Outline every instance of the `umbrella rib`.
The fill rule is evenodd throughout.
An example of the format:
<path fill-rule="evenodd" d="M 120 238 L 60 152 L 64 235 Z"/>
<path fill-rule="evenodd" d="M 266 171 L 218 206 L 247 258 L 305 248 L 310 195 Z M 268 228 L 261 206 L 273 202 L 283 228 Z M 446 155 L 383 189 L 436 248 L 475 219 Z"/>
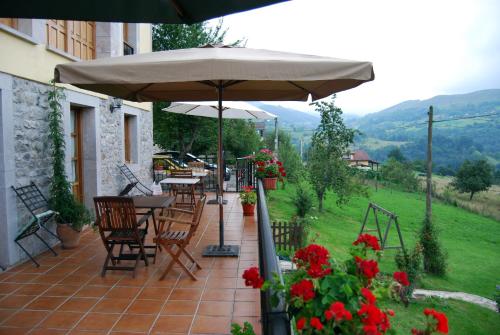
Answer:
<path fill-rule="evenodd" d="M 251 110 L 246 110 L 247 112 L 248 113 L 254 117 L 256 119 L 257 119 L 259 118 L 250 111 Z"/>
<path fill-rule="evenodd" d="M 191 23 L 192 21 L 186 14 L 185 10 L 181 7 L 177 0 L 170 0 L 178 16 L 183 22 L 187 23 Z"/>
<path fill-rule="evenodd" d="M 146 89 L 153 85 L 153 83 L 148 83 L 150 84 L 147 84 L 143 87 L 140 89 L 135 91 L 126 98 L 126 100 L 136 99 L 139 93 L 143 92 Z M 127 98 L 131 98 L 132 99 L 127 99 Z"/>
<path fill-rule="evenodd" d="M 314 97 L 315 93 L 299 85 L 292 81 L 288 81 L 288 83 L 308 93 L 309 94 L 313 95 Z"/>

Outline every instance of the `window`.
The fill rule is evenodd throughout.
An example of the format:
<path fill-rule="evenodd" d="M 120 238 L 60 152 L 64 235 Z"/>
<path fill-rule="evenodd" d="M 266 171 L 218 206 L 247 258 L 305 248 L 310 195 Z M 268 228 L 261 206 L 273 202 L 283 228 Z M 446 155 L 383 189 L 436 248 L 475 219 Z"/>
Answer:
<path fill-rule="evenodd" d="M 125 160 L 126 164 L 131 162 L 131 141 L 130 136 L 131 120 L 132 116 L 128 115 L 124 115 L 124 142 Z"/>
<path fill-rule="evenodd" d="M 138 127 L 137 116 L 133 114 L 128 114 L 124 113 L 123 126 L 123 134 L 124 156 L 124 161 L 127 163 L 138 163 Z"/>
<path fill-rule="evenodd" d="M 18 29 L 18 19 L 16 18 L 0 18 L 0 23 L 10 27 L 14 29 Z"/>
<path fill-rule="evenodd" d="M 131 38 L 131 28 L 129 24 L 127 23 L 123 23 L 123 39 L 124 45 L 123 54 L 126 55 L 130 55 L 134 54 L 134 49 L 132 45 Z"/>
<path fill-rule="evenodd" d="M 85 21 L 52 20 L 47 20 L 47 45 L 51 47 L 68 53 L 83 60 L 94 59 L 95 57 L 95 22 Z"/>

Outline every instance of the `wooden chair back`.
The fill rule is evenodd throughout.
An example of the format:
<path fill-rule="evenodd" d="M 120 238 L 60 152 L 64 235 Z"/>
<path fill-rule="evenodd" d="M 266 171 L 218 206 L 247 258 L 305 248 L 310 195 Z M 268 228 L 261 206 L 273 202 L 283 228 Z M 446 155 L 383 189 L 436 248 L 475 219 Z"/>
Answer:
<path fill-rule="evenodd" d="M 136 212 L 133 199 L 129 197 L 111 196 L 102 196 L 98 197 L 94 197 L 94 201 L 96 214 L 96 221 L 101 232 L 125 230 L 137 230 L 137 223 Z"/>
<path fill-rule="evenodd" d="M 171 170 L 171 177 L 176 178 L 191 178 L 193 177 L 192 170 L 190 169 L 183 169 L 179 170 Z"/>
<path fill-rule="evenodd" d="M 204 207 L 206 199 L 206 196 L 204 195 L 197 201 L 192 219 L 192 223 L 189 232 L 188 240 L 194 235 L 199 225 Z"/>
<path fill-rule="evenodd" d="M 203 162 L 188 162 L 188 167 L 195 171 L 203 172 L 205 168 L 205 163 Z"/>

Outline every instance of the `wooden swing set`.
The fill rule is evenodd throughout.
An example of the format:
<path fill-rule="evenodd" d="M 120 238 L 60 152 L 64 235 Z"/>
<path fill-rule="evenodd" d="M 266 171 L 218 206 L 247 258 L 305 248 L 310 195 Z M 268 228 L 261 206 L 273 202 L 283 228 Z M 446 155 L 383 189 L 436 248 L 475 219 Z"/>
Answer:
<path fill-rule="evenodd" d="M 402 249 L 403 252 L 406 253 L 403 240 L 402 234 L 400 229 L 397 215 L 373 203 L 369 203 L 364 219 L 359 235 L 370 232 L 377 232 L 381 247 L 382 250 L 387 249 Z M 389 232 L 393 222 L 396 227 L 400 243 L 400 245 L 390 246 L 386 245 Z M 388 218 L 384 234 L 382 235 L 381 223 L 379 221 L 378 213 L 382 214 Z M 374 219 L 376 228 L 372 229 L 367 229 L 367 223 L 370 212 L 373 212 Z"/>

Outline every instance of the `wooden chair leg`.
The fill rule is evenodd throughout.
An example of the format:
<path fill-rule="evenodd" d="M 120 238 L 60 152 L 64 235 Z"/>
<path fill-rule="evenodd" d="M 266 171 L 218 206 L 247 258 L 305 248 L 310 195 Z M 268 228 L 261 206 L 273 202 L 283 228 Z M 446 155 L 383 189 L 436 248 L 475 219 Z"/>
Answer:
<path fill-rule="evenodd" d="M 187 257 L 191 260 L 193 264 L 195 264 L 198 269 L 202 269 L 202 268 L 197 262 L 194 258 L 185 248 L 181 248 L 181 249 Z"/>
<path fill-rule="evenodd" d="M 177 263 L 178 261 L 177 257 L 180 255 L 180 251 L 179 251 L 177 256 L 172 250 L 171 247 L 164 245 L 164 249 L 170 254 L 172 258 L 164 272 L 160 278 L 160 280 L 163 280 L 168 273 L 172 268 L 176 261 Z"/>
<path fill-rule="evenodd" d="M 139 255 L 142 255 L 144 258 L 145 265 L 148 266 L 149 264 L 148 265 L 147 255 L 145 251 L 144 245 L 143 245 L 142 241 L 139 240 L 138 243 L 139 241 L 139 246 L 140 250 Z"/>
<path fill-rule="evenodd" d="M 113 265 L 116 265 L 114 264 L 113 255 L 113 251 L 115 244 L 111 244 L 110 248 L 109 246 L 107 247 L 108 251 L 108 253 L 102 269 L 101 276 L 102 277 L 104 277 L 108 268 L 108 265 L 111 258 Z"/>

